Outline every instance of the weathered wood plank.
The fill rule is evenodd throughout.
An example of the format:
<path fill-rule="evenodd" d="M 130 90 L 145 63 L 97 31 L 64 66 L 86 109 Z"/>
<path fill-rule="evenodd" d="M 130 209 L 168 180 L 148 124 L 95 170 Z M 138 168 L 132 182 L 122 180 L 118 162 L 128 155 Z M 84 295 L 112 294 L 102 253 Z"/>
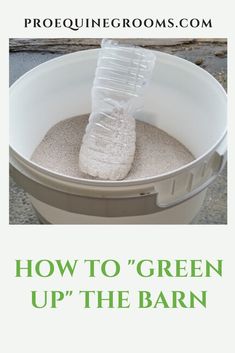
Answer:
<path fill-rule="evenodd" d="M 25 51 L 44 52 L 42 51 L 57 53 L 66 53 L 93 48 L 96 48 L 100 46 L 101 39 L 97 38 L 49 38 L 11 38 L 9 42 L 10 51 L 13 52 Z M 158 49 L 166 47 L 178 47 L 183 45 L 187 46 L 200 43 L 216 43 L 218 45 L 226 43 L 226 38 L 199 38 L 195 39 L 191 38 L 155 38 L 153 39 L 139 38 L 136 39 L 121 39 L 122 42 L 130 43 L 138 45 L 145 47 Z"/>

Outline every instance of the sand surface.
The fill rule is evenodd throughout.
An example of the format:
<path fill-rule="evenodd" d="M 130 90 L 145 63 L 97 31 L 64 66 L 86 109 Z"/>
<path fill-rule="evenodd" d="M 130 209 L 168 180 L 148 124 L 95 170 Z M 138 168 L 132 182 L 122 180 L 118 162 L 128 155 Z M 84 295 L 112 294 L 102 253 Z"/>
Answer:
<path fill-rule="evenodd" d="M 176 169 L 194 160 L 194 157 L 187 148 L 174 138 L 156 127 L 140 121 L 136 121 L 136 149 L 134 161 L 131 169 L 125 180 L 137 179 L 159 175 Z M 74 117 L 64 120 L 53 126 L 45 136 L 32 155 L 31 160 L 41 166 L 57 173 L 73 177 L 91 179 L 95 179 L 83 173 L 79 169 L 79 151 L 81 146 L 82 140 L 88 120 L 88 115 Z"/>

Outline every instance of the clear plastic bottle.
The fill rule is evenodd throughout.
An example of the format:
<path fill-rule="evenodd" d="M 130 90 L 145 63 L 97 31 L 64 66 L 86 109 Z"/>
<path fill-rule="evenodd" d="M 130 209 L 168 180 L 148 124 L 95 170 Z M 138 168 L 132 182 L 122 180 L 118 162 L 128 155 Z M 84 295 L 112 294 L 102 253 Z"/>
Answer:
<path fill-rule="evenodd" d="M 151 51 L 138 47 L 120 44 L 112 40 L 103 40 L 98 60 L 92 91 L 92 110 L 80 150 L 79 161 L 79 167 L 83 172 L 98 178 L 103 179 L 117 180 L 122 179 L 127 175 L 130 169 L 134 158 L 136 137 L 135 128 L 135 121 L 134 114 L 139 106 L 139 98 L 150 78 L 155 62 L 155 56 Z"/>

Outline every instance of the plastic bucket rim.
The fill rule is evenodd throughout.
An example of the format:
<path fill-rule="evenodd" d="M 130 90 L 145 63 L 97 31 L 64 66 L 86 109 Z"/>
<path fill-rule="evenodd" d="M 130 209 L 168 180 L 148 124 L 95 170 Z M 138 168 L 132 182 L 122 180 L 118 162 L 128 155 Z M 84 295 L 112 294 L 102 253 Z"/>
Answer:
<path fill-rule="evenodd" d="M 216 143 L 203 154 L 191 162 L 172 171 L 154 176 L 128 180 L 121 180 L 117 181 L 93 179 L 77 178 L 54 172 L 37 164 L 29 159 L 24 157 L 21 153 L 18 153 L 10 144 L 10 155 L 12 152 L 16 156 L 18 161 L 22 160 L 24 164 L 33 169 L 54 178 L 58 181 L 64 181 L 72 183 L 75 185 L 79 184 L 96 187 L 103 186 L 110 187 L 131 186 L 145 184 L 155 183 L 164 179 L 170 178 L 192 168 L 200 163 L 208 156 L 212 154 L 224 139 L 227 133 L 227 125 L 225 127 Z M 82 60 L 82 55 L 93 55 L 101 49 L 89 49 L 87 50 L 66 54 L 65 54 L 42 63 L 31 69 L 16 80 L 10 87 L 10 97 L 14 90 L 23 80 L 43 67 L 49 67 L 55 63 L 65 65 L 64 60 L 64 56 L 71 59 Z M 210 73 L 187 60 L 170 54 L 152 50 L 159 58 L 164 57 L 168 59 L 172 62 L 172 60 L 182 66 L 186 65 L 206 76 L 214 83 L 221 92 L 226 101 L 227 95 L 225 90 L 222 86 Z"/>

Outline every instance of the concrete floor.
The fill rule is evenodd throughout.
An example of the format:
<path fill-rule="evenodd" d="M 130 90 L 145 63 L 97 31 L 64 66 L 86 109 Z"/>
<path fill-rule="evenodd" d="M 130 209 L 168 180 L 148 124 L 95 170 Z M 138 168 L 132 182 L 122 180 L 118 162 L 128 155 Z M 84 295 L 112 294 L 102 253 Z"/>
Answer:
<path fill-rule="evenodd" d="M 169 48 L 164 50 L 196 63 L 206 69 L 218 79 L 225 88 L 227 80 L 226 69 L 226 55 L 223 54 L 224 47 L 221 47 L 221 44 L 215 45 L 204 44 L 203 46 L 197 45 L 188 47 L 184 46 L 177 48 Z M 221 174 L 216 180 L 208 189 L 206 199 L 200 212 L 194 220 L 193 224 L 227 224 L 227 169 L 225 168 Z M 17 185 L 11 177 L 10 180 L 10 196 L 9 219 L 9 224 L 39 224 L 38 219 L 30 203 L 27 195 L 21 187 Z M 43 62 L 61 55 L 58 53 L 51 53 L 45 52 L 41 53 L 35 52 L 18 52 L 10 54 L 10 85 L 24 73 Z"/>

